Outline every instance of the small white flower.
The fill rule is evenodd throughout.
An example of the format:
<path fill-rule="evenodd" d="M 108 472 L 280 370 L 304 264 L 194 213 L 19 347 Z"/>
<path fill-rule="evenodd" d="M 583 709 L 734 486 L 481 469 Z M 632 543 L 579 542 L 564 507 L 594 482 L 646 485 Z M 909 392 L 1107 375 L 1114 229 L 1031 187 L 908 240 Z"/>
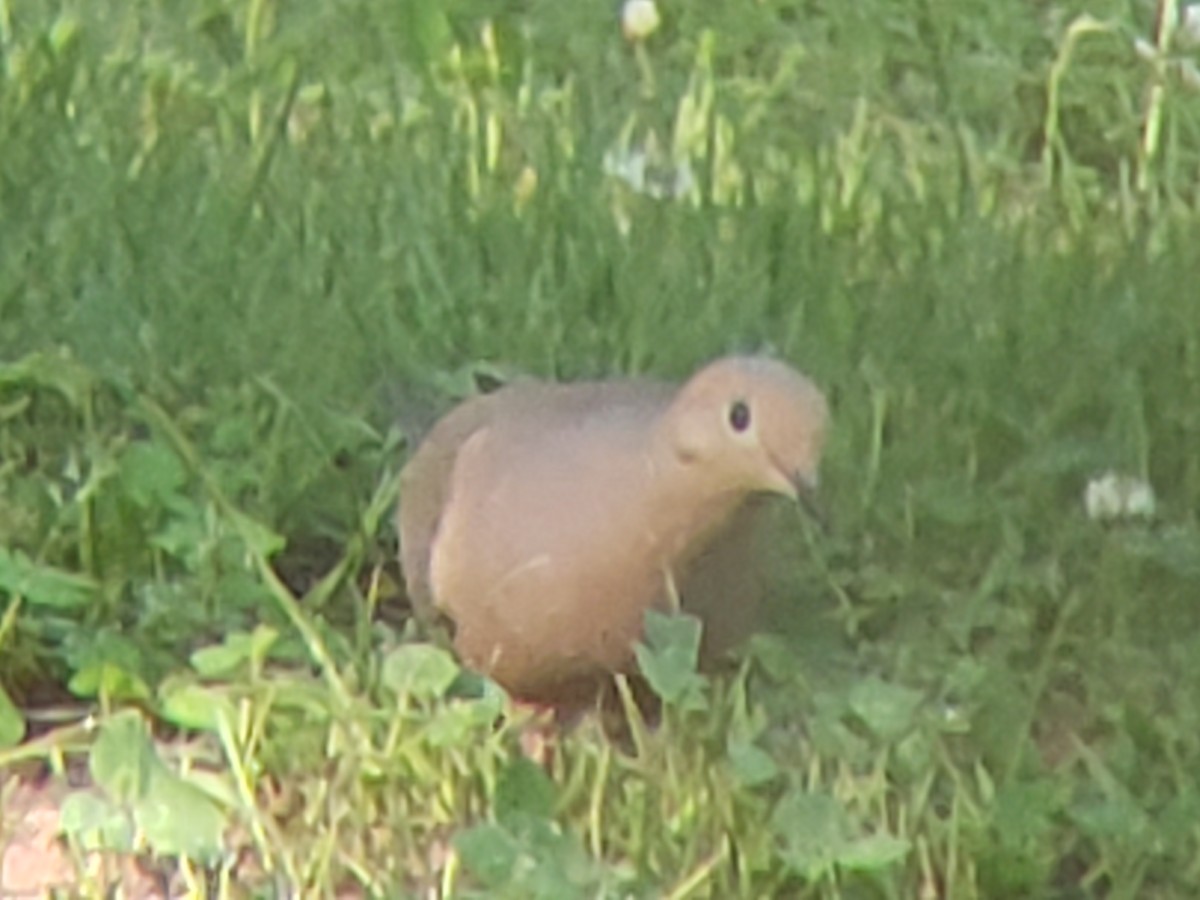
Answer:
<path fill-rule="evenodd" d="M 1185 47 L 1194 47 L 1200 43 L 1200 2 L 1194 2 L 1183 6 L 1180 10 L 1179 35 Z"/>
<path fill-rule="evenodd" d="M 625 0 L 621 10 L 621 26 L 625 37 L 631 41 L 637 41 L 644 40 L 660 26 L 661 20 L 656 4 L 651 0 Z"/>
<path fill-rule="evenodd" d="M 949 729 L 960 730 L 969 724 L 965 713 L 961 706 L 951 703 L 944 703 L 941 708 L 941 714 L 943 726 Z"/>
<path fill-rule="evenodd" d="M 674 161 L 658 149 L 652 140 L 645 145 L 623 149 L 613 148 L 606 153 L 603 162 L 603 169 L 606 174 L 622 182 L 634 192 L 659 200 L 675 199 L 688 195 L 697 185 L 690 162 L 686 159 Z"/>
<path fill-rule="evenodd" d="M 623 182 L 636 192 L 643 192 L 645 188 L 646 152 L 639 148 L 621 150 L 613 148 L 606 152 L 603 161 L 603 169 L 606 174 Z"/>
<path fill-rule="evenodd" d="M 1133 40 L 1133 45 L 1135 53 L 1141 60 L 1148 62 L 1152 62 L 1160 55 L 1157 46 L 1149 40 L 1143 37 L 1138 37 Z"/>
<path fill-rule="evenodd" d="M 1144 481 L 1132 478 L 1127 480 L 1124 506 L 1126 515 L 1131 517 L 1147 519 L 1153 518 L 1156 512 L 1156 498 L 1150 485 Z"/>
<path fill-rule="evenodd" d="M 1117 477 L 1115 473 L 1110 472 L 1099 478 L 1094 478 L 1088 482 L 1085 493 L 1085 508 L 1090 519 L 1097 520 L 1110 520 L 1120 516 L 1121 506 L 1117 483 Z"/>
<path fill-rule="evenodd" d="M 1181 79 L 1188 88 L 1194 90 L 1200 90 L 1200 69 L 1189 59 L 1181 59 L 1179 62 L 1179 67 Z"/>
<path fill-rule="evenodd" d="M 1110 471 L 1099 477 L 1090 480 L 1085 490 L 1084 503 L 1089 518 L 1099 521 L 1110 521 L 1122 518 L 1135 518 L 1148 519 L 1153 518 L 1156 512 L 1156 499 L 1151 485 L 1143 479 Z"/>

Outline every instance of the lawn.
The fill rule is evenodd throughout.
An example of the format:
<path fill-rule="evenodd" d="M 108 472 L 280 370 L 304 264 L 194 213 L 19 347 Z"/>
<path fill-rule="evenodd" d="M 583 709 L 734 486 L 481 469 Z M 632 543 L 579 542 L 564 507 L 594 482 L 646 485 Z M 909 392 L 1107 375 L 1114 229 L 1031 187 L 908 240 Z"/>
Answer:
<path fill-rule="evenodd" d="M 31 790 L 51 795 L 63 866 L 136 853 L 142 872 L 92 866 L 65 891 L 93 897 L 120 877 L 208 897 L 1191 898 L 1200 894 L 1200 30 L 1200 8 L 1164 0 L 661 2 L 661 26 L 641 39 L 623 35 L 616 3 L 349 0 L 332 4 L 0 1 L 0 801 L 0 847 L 15 844 Z M 407 614 L 392 522 L 400 466 L 427 425 L 487 375 L 518 372 L 565 380 L 622 373 L 678 378 L 715 355 L 763 350 L 792 361 L 828 392 L 834 423 L 821 478 L 829 530 L 783 513 L 771 616 L 726 674 L 691 673 L 687 627 L 660 626 L 647 640 L 665 702 L 662 721 L 614 742 L 591 720 L 565 736 L 545 768 L 521 755 L 528 715 L 457 665 Z M 1096 502 L 1107 472 L 1141 503 Z"/>

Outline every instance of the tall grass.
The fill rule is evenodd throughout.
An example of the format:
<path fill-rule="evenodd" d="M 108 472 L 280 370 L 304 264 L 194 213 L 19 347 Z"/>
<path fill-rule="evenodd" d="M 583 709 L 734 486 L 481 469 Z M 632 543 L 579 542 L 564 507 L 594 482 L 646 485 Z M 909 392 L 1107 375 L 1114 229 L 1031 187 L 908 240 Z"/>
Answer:
<path fill-rule="evenodd" d="M 210 4 L 192 11 L 146 0 L 124 5 L 0 1 L 0 597 L 0 683 L 29 708 L 74 695 L 113 706 L 134 698 L 165 721 L 200 728 L 226 785 L 217 821 L 246 824 L 259 858 L 310 893 L 353 881 L 381 895 L 438 884 L 448 892 L 698 896 L 1191 896 L 1196 880 L 1197 658 L 1200 466 L 1200 256 L 1195 251 L 1200 120 L 1193 51 L 1180 28 L 1155 34 L 1151 9 L 1124 3 L 786 3 L 664 5 L 664 28 L 636 47 L 621 39 L 614 9 L 530 0 L 518 9 L 475 3 Z M 679 710 L 630 757 L 586 731 L 569 737 L 548 782 L 519 762 L 511 729 L 493 734 L 494 697 L 456 706 L 439 677 L 418 690 L 396 677 L 396 631 L 371 617 L 400 609 L 387 511 L 406 440 L 464 385 L 463 366 L 484 360 L 564 379 L 626 370 L 676 377 L 721 351 L 767 347 L 797 362 L 830 391 L 836 426 L 826 472 L 834 532 L 807 540 L 773 628 L 739 678 L 711 686 L 703 715 Z M 1083 514 L 1085 484 L 1110 467 L 1149 480 L 1160 496 L 1155 521 L 1100 525 Z M 654 197 L 612 175 L 612 161 L 641 150 L 666 183 L 687 166 L 692 185 L 678 197 Z M 204 716 L 184 715 L 170 699 L 180 680 L 203 685 Z M 188 655 L 225 639 L 228 669 Z M 155 832 L 160 854 L 190 850 Z"/>

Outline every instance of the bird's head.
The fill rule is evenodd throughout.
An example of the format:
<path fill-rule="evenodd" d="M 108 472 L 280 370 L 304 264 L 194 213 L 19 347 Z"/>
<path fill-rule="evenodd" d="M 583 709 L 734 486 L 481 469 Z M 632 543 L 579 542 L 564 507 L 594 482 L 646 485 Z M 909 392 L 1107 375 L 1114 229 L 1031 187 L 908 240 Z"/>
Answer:
<path fill-rule="evenodd" d="M 824 445 L 829 415 L 824 395 L 808 378 L 782 362 L 762 357 L 728 357 L 714 361 L 700 370 L 680 388 L 665 416 L 666 436 L 677 459 L 717 492 L 775 492 L 805 502 L 817 487 L 819 464 Z"/>

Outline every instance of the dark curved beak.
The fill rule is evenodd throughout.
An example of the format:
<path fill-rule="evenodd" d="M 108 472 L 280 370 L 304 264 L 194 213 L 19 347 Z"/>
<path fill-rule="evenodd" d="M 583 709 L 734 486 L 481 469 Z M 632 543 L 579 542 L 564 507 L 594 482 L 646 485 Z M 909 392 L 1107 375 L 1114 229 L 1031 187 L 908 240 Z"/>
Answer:
<path fill-rule="evenodd" d="M 829 534 L 830 526 L 828 513 L 819 495 L 818 486 L 818 479 L 815 474 L 809 475 L 797 473 L 793 480 L 796 490 L 796 498 L 800 505 L 824 534 Z"/>

